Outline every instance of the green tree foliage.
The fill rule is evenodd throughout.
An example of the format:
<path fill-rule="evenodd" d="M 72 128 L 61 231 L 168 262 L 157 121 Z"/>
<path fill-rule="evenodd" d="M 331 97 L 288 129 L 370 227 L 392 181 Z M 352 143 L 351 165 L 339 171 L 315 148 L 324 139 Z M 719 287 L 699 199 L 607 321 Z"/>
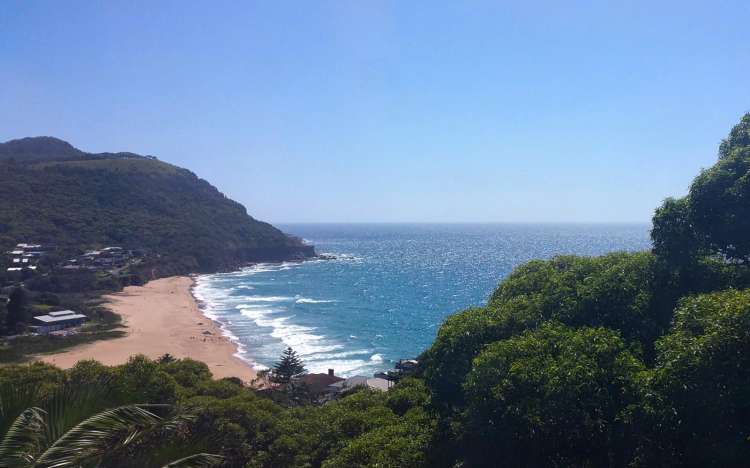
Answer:
<path fill-rule="evenodd" d="M 687 197 L 680 199 L 667 199 L 655 213 L 653 235 L 655 252 L 673 264 L 684 264 L 700 253 L 717 252 L 736 261 L 746 262 L 750 257 L 750 205 L 747 201 L 750 196 L 750 114 L 746 114 L 722 143 L 719 150 L 719 161 L 712 167 L 703 171 L 694 179 Z"/>
<path fill-rule="evenodd" d="M 750 147 L 750 117 L 749 113 L 721 145 L 719 162 L 696 178 L 687 197 L 667 200 L 655 213 L 652 235 L 654 251 L 631 254 L 619 253 L 594 258 L 562 257 L 521 265 L 499 285 L 486 307 L 473 309 L 451 316 L 442 325 L 432 346 L 421 357 L 421 374 L 431 394 L 430 403 L 440 414 L 432 450 L 449 446 L 451 461 L 487 467 L 499 464 L 601 466 L 629 464 L 633 466 L 742 466 L 747 458 L 747 383 L 750 372 L 741 357 L 747 355 L 741 314 L 736 291 L 716 295 L 711 292 L 750 287 Z M 610 343 L 610 348 L 587 349 L 581 336 Z M 619 361 L 593 359 L 597 351 L 610 351 L 623 358 Z M 587 374 L 579 374 L 569 366 L 578 359 L 586 363 Z M 617 367 L 628 361 L 633 366 Z"/>
<path fill-rule="evenodd" d="M 5 303 L 0 303 L 0 335 L 6 335 L 8 334 L 7 323 L 7 307 Z"/>
<path fill-rule="evenodd" d="M 129 153 L 90 154 L 78 150 L 60 140 L 30 138 L 0 144 L 0 215 L 4 228 L 0 233 L 0 247 L 6 250 L 22 240 L 54 245 L 68 253 L 112 244 L 134 249 L 144 249 L 163 255 L 157 266 L 169 274 L 236 266 L 248 261 L 285 259 L 297 255 L 310 255 L 312 249 L 287 236 L 273 226 L 253 219 L 240 204 L 229 199 L 215 188 L 189 171 L 157 160 Z M 6 162 L 12 156 L 16 163 Z"/>
<path fill-rule="evenodd" d="M 6 324 L 7 329 L 12 332 L 16 330 L 19 325 L 29 322 L 30 316 L 28 306 L 28 298 L 26 293 L 22 287 L 16 287 L 9 296 L 9 301 L 7 305 Z"/>
<path fill-rule="evenodd" d="M 279 361 L 274 366 L 271 376 L 272 381 L 276 383 L 285 384 L 289 383 L 293 377 L 299 376 L 307 372 L 302 361 L 297 354 L 291 347 L 287 347 L 282 354 Z"/>
<path fill-rule="evenodd" d="M 91 466 L 126 466 L 149 461 L 153 462 L 158 450 L 133 454 L 133 448 L 148 443 L 149 437 L 170 438 L 182 437 L 189 420 L 182 414 L 160 415 L 170 408 L 159 405 L 128 405 L 99 412 L 83 420 L 56 438 L 49 438 L 50 428 L 58 423 L 50 413 L 38 407 L 27 408 L 12 424 L 0 442 L 0 466 L 41 468 Z M 207 466 L 219 464 L 223 461 L 219 456 L 202 453 L 194 453 L 168 463 L 163 466 Z M 77 404 L 73 400 L 66 404 Z"/>
<path fill-rule="evenodd" d="M 670 264 L 679 266 L 690 265 L 698 254 L 701 247 L 689 217 L 689 204 L 687 198 L 668 198 L 655 212 L 651 234 L 653 242 L 653 250 L 656 255 Z"/>
<path fill-rule="evenodd" d="M 689 199 L 689 217 L 698 237 L 708 249 L 720 252 L 730 258 L 741 261 L 750 260 L 750 239 L 746 236 L 750 229 L 750 204 L 747 199 L 750 195 L 750 146 L 734 147 L 711 168 L 702 172 L 691 184 Z"/>
<path fill-rule="evenodd" d="M 739 123 L 732 128 L 727 138 L 722 141 L 719 148 L 719 158 L 722 159 L 729 157 L 735 149 L 741 148 L 750 147 L 750 113 L 746 113 L 741 119 Z"/>
<path fill-rule="evenodd" d="M 417 409 L 409 412 L 399 420 L 382 425 L 357 437 L 350 441 L 339 451 L 321 465 L 325 468 L 372 467 L 412 467 L 429 466 L 429 450 L 435 423 L 423 410 Z"/>
<path fill-rule="evenodd" d="M 163 363 L 155 362 L 138 355 L 123 366 L 108 367 L 93 361 L 82 361 L 67 372 L 44 364 L 0 366 L 0 436 L 7 432 L 2 423 L 15 421 L 28 407 L 40 407 L 50 415 L 45 421 L 65 421 L 54 425 L 57 434 L 48 440 L 56 440 L 78 424 L 94 415 L 111 409 L 143 404 L 169 409 L 161 412 L 144 408 L 160 418 L 155 425 L 126 425 L 115 432 L 123 436 L 137 426 L 140 434 L 125 445 L 119 445 L 118 438 L 108 439 L 111 446 L 117 448 L 106 455 L 106 466 L 114 468 L 137 466 L 159 466 L 195 453 L 214 453 L 222 456 L 223 466 L 252 467 L 389 466 L 435 466 L 430 446 L 437 421 L 429 410 L 429 394 L 421 380 L 407 379 L 388 393 L 360 390 L 339 400 L 324 405 L 287 408 L 231 379 L 213 380 L 205 364 L 187 359 Z M 180 419 L 179 431 L 157 429 L 175 417 L 187 414 L 192 416 Z M 19 395 L 12 390 L 21 386 L 34 389 L 33 394 Z M 93 444 L 91 457 L 102 455 L 94 450 Z"/>
<path fill-rule="evenodd" d="M 447 408 L 453 405 L 460 405 L 463 400 L 463 393 L 461 387 L 465 375 L 469 372 L 472 360 L 486 344 L 502 338 L 508 334 L 503 326 L 504 322 L 493 313 L 482 308 L 476 308 L 449 316 L 440 328 L 436 338 L 432 345 L 420 358 L 424 368 L 424 377 L 435 399 L 435 403 Z"/>
<path fill-rule="evenodd" d="M 431 440 L 435 421 L 421 406 L 415 406 L 398 416 L 390 407 L 387 395 L 381 392 L 366 390 L 360 390 L 342 399 L 317 407 L 297 408 L 288 413 L 281 423 L 281 436 L 271 446 L 263 466 L 307 467 L 386 466 L 390 467 L 409 466 L 428 466 L 429 444 Z M 419 386 L 406 384 L 412 388 L 404 392 L 411 393 L 414 402 L 427 398 L 423 390 L 421 397 L 414 394 L 420 393 Z"/>
<path fill-rule="evenodd" d="M 169 353 L 165 353 L 156 360 L 160 364 L 168 364 L 176 361 L 176 359 Z"/>
<path fill-rule="evenodd" d="M 556 258 L 550 261 L 534 261 L 520 267 L 503 282 L 494 293 L 489 304 L 490 308 L 519 310 L 518 303 L 522 304 L 527 325 L 544 320 L 555 320 L 571 326 L 604 326 L 619 331 L 625 339 L 645 345 L 652 341 L 669 319 L 655 316 L 651 309 L 654 299 L 657 272 L 653 256 L 645 252 L 635 253 L 615 253 L 599 257 L 589 258 L 566 256 Z"/>
<path fill-rule="evenodd" d="M 606 327 L 616 330 L 630 343 L 649 352 L 655 338 L 667 327 L 671 316 L 671 305 L 661 309 L 662 303 L 671 301 L 662 285 L 665 281 L 652 254 L 643 253 L 619 253 L 593 258 L 565 256 L 546 261 L 532 261 L 518 268 L 502 282 L 491 298 L 486 308 L 472 309 L 449 317 L 441 327 L 435 341 L 422 357 L 425 364 L 424 377 L 435 397 L 435 403 L 449 405 L 461 404 L 463 397 L 461 386 L 473 360 L 486 345 L 537 327 L 550 319 L 574 327 Z"/>
<path fill-rule="evenodd" d="M 0 369 L 0 467 L 144 466 L 161 466 L 173 460 L 179 461 L 181 466 L 205 466 L 221 461 L 219 457 L 198 453 L 189 441 L 193 439 L 192 426 L 193 417 L 170 405 L 130 404 L 107 408 L 120 397 L 114 391 L 120 382 L 111 378 L 118 374 L 92 361 L 80 363 L 71 371 L 64 373 L 47 365 L 13 366 Z"/>
<path fill-rule="evenodd" d="M 674 452 L 680 456 L 677 464 L 695 466 L 744 466 L 750 455 L 750 361 L 750 290 L 729 290 L 721 292 L 701 295 L 685 299 L 676 311 L 672 331 L 658 341 L 659 358 L 654 373 L 654 388 L 669 406 L 662 407 L 666 430 L 660 437 L 668 436 Z"/>
<path fill-rule="evenodd" d="M 625 416 L 627 408 L 637 401 L 640 374 L 645 367 L 629 350 L 617 332 L 601 328 L 582 328 L 576 330 L 550 323 L 512 338 L 492 343 L 476 358 L 465 384 L 467 396 L 466 425 L 466 456 L 471 463 L 483 466 L 492 465 L 493 461 L 502 460 L 506 466 L 595 466 L 621 465 L 630 458 L 629 450 L 634 445 L 626 438 Z"/>

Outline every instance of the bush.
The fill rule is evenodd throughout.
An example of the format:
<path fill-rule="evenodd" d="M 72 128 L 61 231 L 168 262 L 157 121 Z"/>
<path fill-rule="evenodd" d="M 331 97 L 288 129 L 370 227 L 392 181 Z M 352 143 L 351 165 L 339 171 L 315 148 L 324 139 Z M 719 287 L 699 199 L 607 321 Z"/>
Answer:
<path fill-rule="evenodd" d="M 465 454 L 470 463 L 484 466 L 500 460 L 507 466 L 621 466 L 630 459 L 635 443 L 628 439 L 625 423 L 626 408 L 637 401 L 640 374 L 644 369 L 643 365 L 629 350 L 617 332 L 601 328 L 583 328 L 575 330 L 557 324 L 545 324 L 537 330 L 491 344 L 475 359 L 465 384 L 467 398 Z"/>
<path fill-rule="evenodd" d="M 664 419 L 665 430 L 657 436 L 666 439 L 672 444 L 672 451 L 680 456 L 676 463 L 691 466 L 743 466 L 750 455 L 750 392 L 750 290 L 729 290 L 721 292 L 696 296 L 683 300 L 676 312 L 673 329 L 657 343 L 658 359 L 654 374 L 654 388 L 663 398 L 667 405 L 660 414 Z"/>

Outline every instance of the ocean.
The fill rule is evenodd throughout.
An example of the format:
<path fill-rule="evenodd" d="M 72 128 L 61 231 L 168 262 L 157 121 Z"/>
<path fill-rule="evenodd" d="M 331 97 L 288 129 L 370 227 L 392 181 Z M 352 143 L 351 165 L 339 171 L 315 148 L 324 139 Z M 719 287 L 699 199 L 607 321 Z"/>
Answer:
<path fill-rule="evenodd" d="M 286 346 L 290 346 L 300 354 L 309 372 L 323 372 L 332 367 L 338 376 L 369 375 L 380 370 L 390 369 L 398 359 L 416 357 L 431 344 L 440 325 L 447 316 L 470 307 L 484 305 L 500 281 L 518 265 L 533 259 L 545 259 L 560 254 L 597 255 L 614 251 L 636 251 L 651 248 L 648 224 L 290 224 L 278 226 L 283 230 L 315 244 L 317 252 L 336 256 L 335 260 L 312 260 L 301 263 L 259 264 L 234 272 L 198 276 L 193 293 L 202 304 L 203 314 L 219 323 L 224 333 L 238 345 L 238 356 L 257 368 L 272 366 Z"/>

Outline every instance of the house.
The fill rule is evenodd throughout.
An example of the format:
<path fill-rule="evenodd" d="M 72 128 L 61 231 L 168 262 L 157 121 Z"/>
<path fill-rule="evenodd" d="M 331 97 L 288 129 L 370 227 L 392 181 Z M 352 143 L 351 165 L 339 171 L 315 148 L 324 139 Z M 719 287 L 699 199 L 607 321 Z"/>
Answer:
<path fill-rule="evenodd" d="M 125 266 L 134 256 L 133 251 L 124 249 L 118 246 L 110 246 L 97 250 L 89 251 L 83 254 L 76 259 L 72 259 L 67 262 L 69 266 L 74 263 L 81 266 L 81 268 L 96 269 L 119 267 Z"/>
<path fill-rule="evenodd" d="M 413 359 L 401 359 L 396 363 L 395 368 L 405 373 L 411 373 L 415 371 L 418 367 L 418 361 Z"/>
<path fill-rule="evenodd" d="M 367 387 L 373 390 L 385 391 L 386 392 L 390 390 L 393 385 L 392 381 L 380 378 L 374 377 L 372 378 L 368 378 L 366 382 Z"/>
<path fill-rule="evenodd" d="M 13 267 L 7 269 L 9 271 L 19 271 L 25 268 L 25 269 L 36 270 L 40 258 L 45 254 L 40 244 L 18 243 L 14 250 L 6 252 Z"/>
<path fill-rule="evenodd" d="M 37 250 L 42 248 L 42 245 L 38 244 L 18 243 L 15 247 L 19 250 L 25 251 L 30 250 Z"/>
<path fill-rule="evenodd" d="M 374 374 L 374 377 L 395 382 L 399 381 L 403 377 L 402 370 L 391 370 L 378 372 Z"/>
<path fill-rule="evenodd" d="M 75 313 L 76 312 L 69 310 L 59 311 L 51 312 L 45 315 L 37 316 L 33 317 L 37 333 L 43 334 L 47 334 L 54 331 L 79 325 L 88 319 L 86 315 Z"/>
<path fill-rule="evenodd" d="M 312 397 L 318 400 L 327 400 L 335 392 L 330 386 L 338 382 L 344 381 L 345 379 L 334 375 L 334 370 L 329 368 L 327 373 L 318 373 L 306 374 L 294 379 L 295 383 L 303 384 Z"/>
<path fill-rule="evenodd" d="M 378 377 L 354 376 L 341 381 L 337 382 L 329 386 L 333 393 L 342 393 L 360 386 L 379 391 L 387 391 L 392 387 L 393 383 L 390 381 Z"/>

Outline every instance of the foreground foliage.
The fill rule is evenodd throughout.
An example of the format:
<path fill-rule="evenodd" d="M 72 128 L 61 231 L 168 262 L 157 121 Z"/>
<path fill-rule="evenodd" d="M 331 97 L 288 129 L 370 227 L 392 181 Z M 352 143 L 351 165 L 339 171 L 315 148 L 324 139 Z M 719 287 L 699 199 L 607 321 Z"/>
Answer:
<path fill-rule="evenodd" d="M 14 452 L 0 447 L 0 466 L 17 466 L 17 459 L 47 467 L 48 460 L 86 462 L 85 466 L 127 467 L 131 466 L 158 467 L 189 455 L 203 454 L 182 463 L 218 463 L 222 466 L 270 467 L 422 466 L 428 464 L 427 456 L 435 421 L 427 409 L 429 398 L 426 388 L 419 380 L 405 381 L 389 394 L 364 390 L 356 391 L 342 399 L 322 406 L 286 408 L 231 379 L 213 380 L 205 364 L 190 360 L 163 360 L 157 363 L 138 355 L 124 366 L 107 367 L 92 361 L 83 361 L 67 372 L 42 363 L 0 367 L 0 383 L 5 386 L 35 389 L 20 394 L 10 391 L 3 393 L 1 434 L 15 434 L 8 421 L 17 421 L 28 430 L 19 432 Z M 56 428 L 52 438 L 32 430 L 36 428 Z M 61 440 L 51 455 L 45 455 L 55 440 Z M 131 402 L 150 402 L 145 405 Z"/>
<path fill-rule="evenodd" d="M 124 466 L 138 464 L 156 466 L 204 466 L 215 465 L 223 461 L 220 456 L 197 452 L 187 444 L 191 437 L 190 424 L 194 417 L 171 405 L 163 404 L 128 404 L 102 410 L 106 404 L 117 400 L 108 372 L 87 375 L 83 381 L 73 374 L 56 373 L 53 369 L 39 365 L 26 368 L 9 368 L 0 382 L 0 414 L 2 418 L 0 437 L 0 467 L 31 467 L 46 468 L 90 466 Z M 39 388 L 35 380 L 49 378 L 55 376 Z M 7 372 L 17 379 L 7 379 Z M 167 447 L 177 448 L 171 451 Z"/>

